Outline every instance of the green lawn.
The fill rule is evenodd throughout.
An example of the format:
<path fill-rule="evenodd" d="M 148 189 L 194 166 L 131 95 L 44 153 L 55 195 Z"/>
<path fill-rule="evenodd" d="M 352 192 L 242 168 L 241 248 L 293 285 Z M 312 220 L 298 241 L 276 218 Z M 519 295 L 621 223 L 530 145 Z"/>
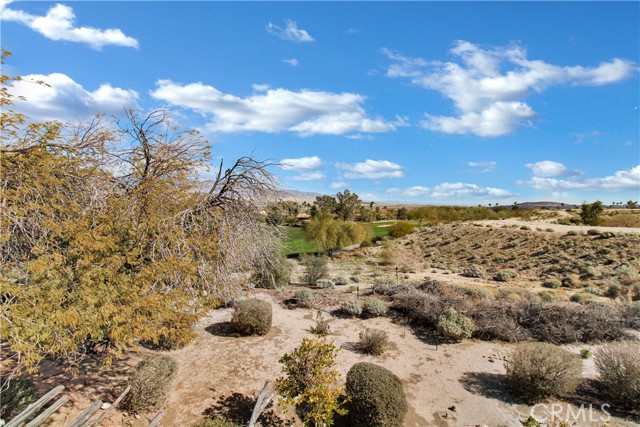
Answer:
<path fill-rule="evenodd" d="M 318 252 L 318 249 L 314 242 L 310 242 L 305 239 L 304 227 L 286 227 L 285 230 L 286 237 L 285 238 L 285 248 L 288 255 L 294 255 L 306 253 L 314 253 Z M 389 225 L 394 223 L 396 221 L 390 221 L 386 222 L 370 223 L 370 225 L 374 233 L 375 237 L 380 238 L 387 236 L 389 232 Z"/>

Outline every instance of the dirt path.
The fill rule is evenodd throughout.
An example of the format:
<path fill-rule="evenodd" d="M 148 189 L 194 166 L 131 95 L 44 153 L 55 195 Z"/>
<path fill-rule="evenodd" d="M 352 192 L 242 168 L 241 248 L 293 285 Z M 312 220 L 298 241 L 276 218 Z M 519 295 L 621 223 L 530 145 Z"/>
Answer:
<path fill-rule="evenodd" d="M 490 225 L 496 227 L 500 227 L 505 225 L 528 226 L 533 229 L 538 228 L 546 229 L 550 228 L 559 233 L 565 233 L 569 231 L 586 232 L 590 229 L 597 229 L 603 232 L 626 233 L 640 234 L 640 228 L 624 227 L 608 227 L 596 226 L 566 225 L 556 224 L 542 220 L 532 221 L 527 221 L 515 218 L 509 218 L 502 220 L 486 220 L 474 221 L 471 223 L 486 225 Z"/>

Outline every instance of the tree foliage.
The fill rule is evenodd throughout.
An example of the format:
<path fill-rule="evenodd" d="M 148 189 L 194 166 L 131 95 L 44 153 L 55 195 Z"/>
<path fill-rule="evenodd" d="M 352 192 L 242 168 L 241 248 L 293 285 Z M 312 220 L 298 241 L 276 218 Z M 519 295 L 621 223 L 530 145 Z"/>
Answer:
<path fill-rule="evenodd" d="M 313 339 L 303 338 L 302 344 L 291 353 L 283 356 L 280 361 L 284 366 L 286 376 L 278 378 L 276 383 L 277 390 L 281 397 L 281 402 L 287 405 L 297 405 L 303 412 L 303 421 L 306 426 L 332 426 L 335 413 L 343 415 L 347 412 L 342 408 L 338 398 L 344 391 L 344 387 L 336 385 L 340 374 L 333 367 L 339 349 L 319 336 Z"/>
<path fill-rule="evenodd" d="M 3 292 L 0 309 L 0 339 L 9 344 L 14 368 L 34 369 L 42 358 L 50 357 L 74 364 L 90 351 L 101 351 L 116 356 L 139 340 L 156 342 L 166 336 L 187 342 L 191 335 L 190 327 L 203 312 L 237 295 L 243 270 L 268 267 L 278 243 L 272 228 L 260 221 L 256 204 L 272 192 L 275 184 L 264 163 L 243 157 L 225 171 L 221 164 L 214 182 L 205 190 L 197 172 L 206 168 L 211 156 L 209 143 L 196 132 L 174 127 L 166 110 L 156 110 L 146 114 L 130 110 L 122 121 L 99 116 L 77 127 L 58 122 L 30 123 L 25 116 L 11 111 L 10 77 L 2 76 L 1 173 L 0 284 Z"/>
<path fill-rule="evenodd" d="M 337 250 L 345 247 L 364 242 L 373 238 L 373 232 L 367 224 L 358 223 L 336 219 L 329 212 L 321 212 L 314 217 L 307 225 L 305 230 L 307 238 L 316 242 L 317 246 L 330 255 Z"/>
<path fill-rule="evenodd" d="M 581 207 L 581 214 L 580 212 L 581 219 L 584 224 L 589 225 L 596 226 L 600 224 L 600 217 L 604 210 L 604 207 L 601 201 L 597 201 L 592 204 L 583 203 Z"/>

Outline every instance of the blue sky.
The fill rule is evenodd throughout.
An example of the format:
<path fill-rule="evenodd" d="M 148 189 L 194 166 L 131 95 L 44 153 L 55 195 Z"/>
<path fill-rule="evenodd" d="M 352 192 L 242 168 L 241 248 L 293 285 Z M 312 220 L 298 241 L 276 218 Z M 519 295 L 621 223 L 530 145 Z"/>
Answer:
<path fill-rule="evenodd" d="M 121 114 L 124 106 L 145 110 L 168 106 L 181 126 L 200 129 L 213 144 L 214 155 L 228 163 L 246 154 L 283 163 L 273 170 L 285 188 L 331 194 L 349 187 L 365 200 L 467 205 L 545 200 L 580 203 L 600 199 L 606 203 L 640 199 L 640 128 L 639 121 L 640 2 L 195 2 L 0 2 L 2 48 L 13 52 L 4 72 L 47 81 L 51 88 L 21 82 L 13 90 L 31 101 L 16 106 L 34 119 L 78 120 L 98 113 Z"/>

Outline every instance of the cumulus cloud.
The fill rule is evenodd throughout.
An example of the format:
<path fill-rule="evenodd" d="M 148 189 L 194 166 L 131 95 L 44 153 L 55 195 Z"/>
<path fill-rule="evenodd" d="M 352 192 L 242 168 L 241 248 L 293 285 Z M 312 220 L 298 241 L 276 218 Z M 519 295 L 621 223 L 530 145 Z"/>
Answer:
<path fill-rule="evenodd" d="M 351 179 L 359 179 L 363 178 L 368 179 L 391 178 L 399 178 L 404 176 L 405 171 L 403 167 L 387 160 L 372 160 L 368 159 L 364 162 L 354 163 L 353 164 L 339 163 L 334 164 L 336 168 L 344 171 L 344 177 Z"/>
<path fill-rule="evenodd" d="M 210 115 L 211 120 L 206 127 L 208 131 L 229 133 L 240 132 L 262 132 L 273 133 L 289 131 L 304 136 L 317 134 L 340 135 L 351 133 L 373 133 L 394 131 L 397 124 L 378 118 L 369 117 L 362 106 L 365 100 L 362 95 L 351 93 L 336 93 L 303 89 L 297 92 L 284 89 L 268 89 L 263 92 L 244 97 L 224 93 L 212 86 L 201 83 L 181 84 L 166 80 L 160 80 L 151 95 L 172 105 L 192 109 L 204 115 Z"/>
<path fill-rule="evenodd" d="M 314 38 L 306 31 L 303 29 L 298 28 L 297 23 L 291 20 L 285 20 L 286 25 L 287 26 L 283 28 L 270 22 L 267 26 L 267 31 L 271 34 L 276 36 L 281 39 L 289 41 L 298 42 L 313 42 Z"/>
<path fill-rule="evenodd" d="M 561 163 L 554 161 L 547 160 L 539 162 L 525 164 L 525 166 L 531 170 L 534 176 L 539 177 L 571 176 L 579 175 L 583 172 L 576 170 L 571 170 Z"/>
<path fill-rule="evenodd" d="M 612 191 L 640 191 L 640 164 L 628 170 L 617 171 L 612 175 L 600 178 L 590 178 L 576 177 L 572 179 L 562 179 L 546 176 L 534 176 L 528 181 L 518 181 L 518 184 L 535 188 L 541 190 L 576 190 L 595 191 L 599 190 Z"/>
<path fill-rule="evenodd" d="M 414 186 L 403 189 L 394 188 L 387 190 L 387 194 L 412 198 L 425 198 L 427 197 L 439 199 L 483 198 L 504 198 L 513 196 L 514 194 L 504 189 L 493 187 L 483 187 L 470 183 L 450 183 L 446 182 L 439 184 L 432 188 L 423 186 Z"/>
<path fill-rule="evenodd" d="M 313 156 L 309 157 L 305 157 L 286 159 L 282 159 L 280 162 L 281 168 L 285 170 L 302 171 L 308 171 L 317 169 L 321 167 L 322 163 L 321 159 L 317 156 Z"/>
<path fill-rule="evenodd" d="M 552 65 L 541 60 L 529 60 L 525 49 L 517 45 L 485 49 L 466 41 L 457 41 L 449 52 L 455 60 L 449 62 L 429 61 L 419 58 L 411 58 L 389 50 L 382 51 L 393 63 L 388 66 L 386 73 L 387 77 L 410 78 L 413 84 L 426 89 L 437 91 L 452 101 L 457 111 L 458 116 L 438 116 L 428 115 L 422 124 L 426 129 L 452 134 L 472 134 L 483 137 L 494 137 L 510 134 L 536 117 L 535 111 L 523 101 L 533 92 L 542 92 L 551 86 L 564 85 L 576 86 L 581 85 L 598 86 L 616 83 L 628 78 L 639 69 L 632 61 L 616 58 L 593 67 Z"/>
<path fill-rule="evenodd" d="M 294 67 L 297 67 L 299 64 L 299 60 L 294 58 L 290 59 L 286 59 L 282 61 Z"/>
<path fill-rule="evenodd" d="M 480 172 L 491 172 L 495 170 L 497 165 L 498 164 L 494 161 L 476 162 L 471 161 L 467 163 L 467 166 L 474 168 L 480 169 Z"/>
<path fill-rule="evenodd" d="M 127 108 L 136 108 L 139 96 L 136 91 L 113 87 L 107 83 L 101 85 L 94 91 L 88 90 L 68 76 L 60 73 L 54 73 L 47 75 L 36 74 L 24 76 L 21 81 L 14 82 L 11 92 L 15 97 L 25 97 L 27 101 L 15 100 L 15 109 L 35 120 L 69 120 L 97 114 L 109 114 L 120 115 Z M 44 85 L 36 82 L 44 82 Z"/>
<path fill-rule="evenodd" d="M 330 184 L 330 188 L 333 189 L 344 189 L 349 187 L 348 183 L 347 183 L 343 181 L 339 181 L 337 182 L 333 182 Z"/>
<path fill-rule="evenodd" d="M 293 177 L 292 179 L 296 181 L 315 181 L 324 179 L 327 176 L 322 172 L 306 172 L 299 175 Z"/>
<path fill-rule="evenodd" d="M 20 10 L 8 8 L 7 6 L 12 0 L 0 0 L 0 20 L 18 22 L 25 25 L 49 39 L 56 41 L 60 40 L 87 44 L 91 47 L 98 50 L 105 46 L 111 45 L 138 48 L 138 40 L 126 35 L 119 29 L 114 28 L 103 30 L 90 27 L 75 27 L 75 15 L 71 7 L 61 4 L 57 4 L 49 9 L 45 16 L 36 16 Z"/>

